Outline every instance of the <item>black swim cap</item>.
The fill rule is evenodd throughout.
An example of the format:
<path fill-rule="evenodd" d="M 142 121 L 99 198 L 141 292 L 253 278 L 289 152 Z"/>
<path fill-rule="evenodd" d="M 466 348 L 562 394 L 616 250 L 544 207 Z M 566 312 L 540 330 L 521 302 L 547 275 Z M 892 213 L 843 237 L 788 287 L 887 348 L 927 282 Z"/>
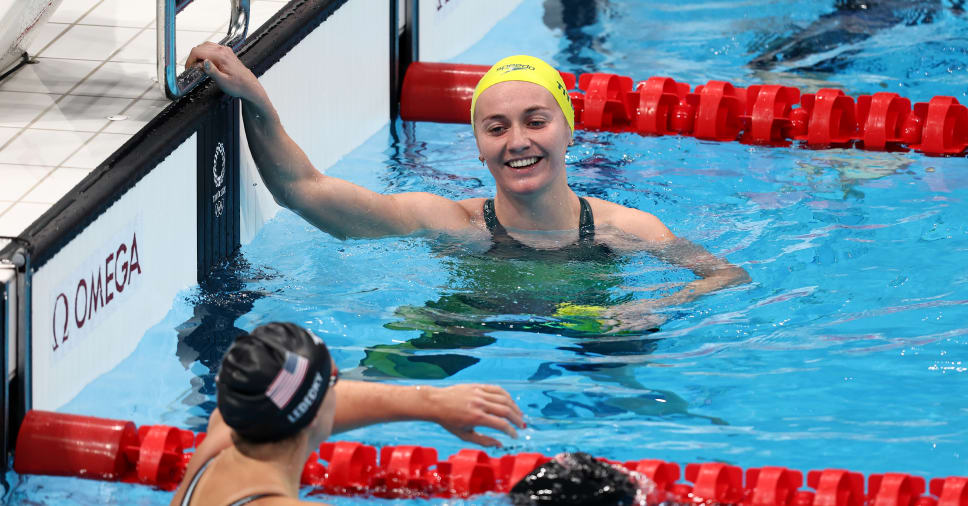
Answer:
<path fill-rule="evenodd" d="M 516 506 L 552 505 L 587 506 L 621 505 L 630 506 L 643 503 L 645 495 L 637 494 L 642 487 L 636 478 L 626 471 L 596 459 L 587 453 L 576 452 L 557 455 L 554 459 L 536 468 L 512 487 L 509 493 L 512 503 Z"/>
<path fill-rule="evenodd" d="M 216 378 L 218 407 L 226 423 L 241 436 L 252 442 L 268 442 L 281 440 L 297 433 L 312 421 L 328 390 L 332 365 L 329 352 L 324 343 L 305 329 L 295 324 L 274 322 L 258 327 L 250 333 L 239 336 L 226 353 Z"/>

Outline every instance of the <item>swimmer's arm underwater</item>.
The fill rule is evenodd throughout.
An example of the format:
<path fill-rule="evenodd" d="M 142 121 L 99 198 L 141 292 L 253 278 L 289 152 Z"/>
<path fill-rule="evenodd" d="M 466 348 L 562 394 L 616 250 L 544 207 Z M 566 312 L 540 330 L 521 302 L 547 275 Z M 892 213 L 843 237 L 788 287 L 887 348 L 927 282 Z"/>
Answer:
<path fill-rule="evenodd" d="M 682 289 L 661 298 L 632 302 L 608 309 L 607 316 L 620 321 L 617 330 L 633 330 L 643 326 L 652 326 L 655 319 L 646 317 L 654 309 L 688 303 L 703 295 L 729 287 L 747 283 L 752 280 L 746 270 L 710 253 L 701 246 L 676 236 L 655 216 L 642 211 L 595 199 L 598 204 L 595 216 L 601 216 L 603 223 L 616 227 L 635 240 L 611 245 L 617 249 L 635 249 L 648 251 L 662 261 L 689 269 L 699 278 L 685 285 Z M 642 319 L 641 325 L 637 325 L 636 319 Z"/>
<path fill-rule="evenodd" d="M 656 257 L 669 263 L 689 269 L 699 277 L 695 280 L 690 282 L 677 291 L 659 298 L 634 301 L 610 308 L 605 313 L 608 318 L 617 321 L 610 332 L 634 331 L 657 327 L 665 321 L 665 316 L 654 312 L 659 308 L 686 304 L 704 295 L 729 287 L 747 283 L 752 280 L 744 269 L 711 254 L 702 247 L 682 238 L 676 238 L 651 250 Z"/>
<path fill-rule="evenodd" d="M 651 251 L 658 258 L 669 263 L 689 269 L 700 278 L 687 284 L 680 290 L 664 297 L 649 301 L 654 307 L 672 306 L 690 302 L 703 295 L 733 286 L 749 283 L 751 279 L 748 273 L 744 269 L 710 253 L 701 246 L 685 239 L 677 238 L 659 245 Z"/>
<path fill-rule="evenodd" d="M 460 204 L 444 197 L 418 192 L 384 195 L 340 179 L 324 175 L 315 168 L 305 153 L 286 132 L 265 90 L 254 75 L 229 48 L 208 42 L 192 49 L 185 66 L 200 65 L 225 93 L 242 99 L 242 112 L 248 144 L 261 176 L 277 203 L 292 210 L 320 229 L 340 239 L 408 235 L 421 230 L 455 231 L 465 228 L 470 224 L 470 216 Z"/>

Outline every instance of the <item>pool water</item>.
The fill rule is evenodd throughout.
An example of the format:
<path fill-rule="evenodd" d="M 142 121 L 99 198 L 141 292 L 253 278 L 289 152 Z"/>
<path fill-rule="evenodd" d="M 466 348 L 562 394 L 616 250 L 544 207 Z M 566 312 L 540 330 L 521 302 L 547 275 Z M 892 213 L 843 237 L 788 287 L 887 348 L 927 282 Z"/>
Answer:
<path fill-rule="evenodd" d="M 618 460 L 656 458 L 679 462 L 725 461 L 745 468 L 776 464 L 804 471 L 834 467 L 867 473 L 902 471 L 930 478 L 968 474 L 968 406 L 962 393 L 968 391 L 968 213 L 964 213 L 968 175 L 964 158 L 928 158 L 919 154 L 759 147 L 682 138 L 579 132 L 568 156 L 570 184 L 579 192 L 655 213 L 676 234 L 749 271 L 752 281 L 658 313 L 665 321 L 656 332 L 611 333 L 592 316 L 561 313 L 562 304 L 604 306 L 657 297 L 694 278 L 693 274 L 638 252 L 598 262 L 488 258 L 467 247 L 419 237 L 338 241 L 284 210 L 209 281 L 177 297 L 167 318 L 154 327 L 129 359 L 89 386 L 61 411 L 202 429 L 214 403 L 213 376 L 221 355 L 239 332 L 276 319 L 307 325 L 328 343 L 341 370 L 351 377 L 410 384 L 497 383 L 509 391 L 524 410 L 529 427 L 492 454 L 581 450 Z M 835 31 L 831 4 L 804 1 L 682 2 L 563 2 L 565 23 L 557 6 L 530 0 L 456 61 L 484 64 L 518 51 L 537 55 L 570 72 L 610 71 L 640 79 L 663 74 L 694 85 L 721 78 L 739 85 L 779 81 L 808 91 L 835 85 L 853 96 L 887 90 L 923 102 L 935 95 L 952 95 L 965 102 L 965 56 L 968 51 L 968 17 L 943 2 L 889 2 L 901 15 L 877 14 L 866 39 Z M 326 172 L 380 192 L 429 191 L 455 199 L 493 196 L 494 181 L 480 165 L 472 135 L 467 125 L 397 124 L 378 134 Z M 13 503 L 166 503 L 170 495 L 134 486 L 12 474 Z M 338 437 L 374 445 L 419 444 L 437 448 L 442 459 L 468 445 L 430 423 L 405 423 L 355 430 Z M 361 499 L 316 497 L 335 504 L 357 504 Z M 503 497 L 481 497 L 467 503 L 503 503 Z"/>

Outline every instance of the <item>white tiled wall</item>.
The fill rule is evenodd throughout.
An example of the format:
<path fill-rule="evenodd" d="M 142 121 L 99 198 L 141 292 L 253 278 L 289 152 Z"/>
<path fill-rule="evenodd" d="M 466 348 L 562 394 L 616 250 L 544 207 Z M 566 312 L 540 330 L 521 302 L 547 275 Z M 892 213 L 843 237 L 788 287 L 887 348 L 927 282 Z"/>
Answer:
<path fill-rule="evenodd" d="M 155 0 L 65 0 L 44 26 L 35 27 L 36 35 L 28 51 L 35 61 L 0 81 L 0 236 L 16 236 L 86 175 L 169 104 L 156 83 Z M 196 0 L 177 16 L 179 62 L 183 63 L 191 47 L 207 40 L 217 41 L 224 37 L 227 28 L 229 3 L 225 0 Z M 254 31 L 286 3 L 281 0 L 251 0 L 249 33 Z"/>

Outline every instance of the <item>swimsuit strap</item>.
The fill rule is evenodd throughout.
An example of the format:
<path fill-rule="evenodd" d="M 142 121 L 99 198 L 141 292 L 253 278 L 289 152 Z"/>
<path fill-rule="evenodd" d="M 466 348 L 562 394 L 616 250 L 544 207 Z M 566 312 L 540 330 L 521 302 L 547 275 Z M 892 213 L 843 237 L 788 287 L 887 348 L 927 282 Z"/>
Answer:
<path fill-rule="evenodd" d="M 196 486 L 204 472 L 214 459 L 214 456 L 205 462 L 192 479 L 186 491 L 180 506 L 189 506 Z M 242 506 L 256 500 L 267 497 L 280 496 L 284 494 L 274 493 L 262 493 L 258 494 L 254 494 L 230 503 L 229 506 Z"/>
<path fill-rule="evenodd" d="M 214 456 L 206 461 L 198 471 L 192 479 L 183 497 L 183 501 L 181 502 L 181 506 L 189 506 L 190 502 L 196 486 L 201 477 L 207 468 L 214 458 Z"/>
<path fill-rule="evenodd" d="M 595 231 L 594 218 L 590 205 L 585 198 L 579 196 L 580 206 L 579 235 L 579 241 L 589 241 L 593 240 Z M 490 198 L 485 200 L 483 207 L 483 215 L 485 223 L 488 229 L 495 237 L 508 234 L 497 218 L 494 206 L 494 199 Z"/>
<path fill-rule="evenodd" d="M 589 204 L 585 198 L 579 197 L 581 208 L 580 212 L 579 233 L 579 241 L 592 241 L 594 238 L 595 230 L 594 219 L 590 204 Z"/>
<path fill-rule="evenodd" d="M 494 204 L 494 198 L 489 198 L 485 200 L 483 207 L 483 212 L 485 223 L 489 231 L 494 235 L 506 235 L 506 231 L 497 219 Z"/>
<path fill-rule="evenodd" d="M 262 498 L 278 496 L 282 496 L 282 494 L 274 493 L 263 493 L 261 494 L 254 494 L 244 498 L 238 500 L 230 504 L 229 506 L 242 506 L 251 502 Z"/>

